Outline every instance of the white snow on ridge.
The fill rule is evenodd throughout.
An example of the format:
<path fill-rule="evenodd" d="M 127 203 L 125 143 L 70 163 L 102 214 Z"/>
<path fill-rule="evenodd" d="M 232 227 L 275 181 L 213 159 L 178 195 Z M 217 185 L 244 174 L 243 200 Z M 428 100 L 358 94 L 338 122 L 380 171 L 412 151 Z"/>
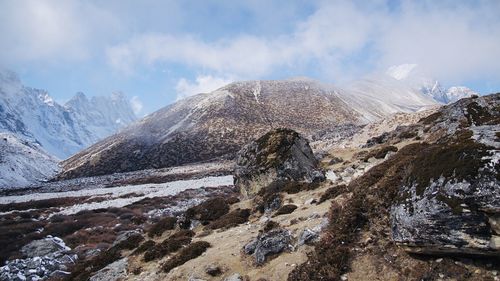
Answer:
<path fill-rule="evenodd" d="M 58 159 L 47 154 L 39 145 L 35 144 L 28 140 L 24 140 L 13 134 L 7 133 L 0 133 L 0 188 L 9 188 L 29 185 L 37 182 L 41 180 L 49 178 L 56 174 L 58 170 Z"/>
<path fill-rule="evenodd" d="M 87 189 L 75 191 L 48 193 L 41 193 L 18 196 L 12 196 L 0 197 L 0 204 L 16 203 L 47 199 L 68 197 L 101 196 L 109 197 L 109 200 L 100 202 L 84 203 L 68 207 L 61 209 L 60 214 L 73 214 L 83 210 L 91 210 L 112 207 L 122 207 L 128 205 L 146 198 L 163 197 L 177 194 L 188 189 L 195 189 L 203 187 L 215 187 L 233 185 L 233 175 L 228 176 L 208 177 L 191 180 L 181 180 L 158 184 L 153 184 L 131 185 L 108 188 Z M 136 193 L 140 196 L 125 198 L 118 198 L 129 193 Z"/>

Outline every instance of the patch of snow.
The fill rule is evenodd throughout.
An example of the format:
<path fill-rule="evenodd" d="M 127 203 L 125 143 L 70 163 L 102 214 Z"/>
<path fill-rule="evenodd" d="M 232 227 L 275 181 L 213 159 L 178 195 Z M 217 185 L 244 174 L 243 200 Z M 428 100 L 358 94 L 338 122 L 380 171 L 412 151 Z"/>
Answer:
<path fill-rule="evenodd" d="M 233 185 L 233 175 L 228 176 L 208 177 L 199 179 L 174 181 L 165 183 L 155 184 L 130 185 L 107 188 L 86 189 L 74 191 L 47 193 L 28 194 L 28 195 L 0 197 L 0 204 L 4 204 L 22 202 L 26 202 L 34 200 L 41 200 L 54 198 L 71 197 L 96 196 L 104 196 L 110 199 L 100 202 L 84 203 L 60 209 L 60 214 L 73 214 L 83 210 L 91 210 L 112 207 L 122 207 L 128 205 L 146 198 L 163 197 L 177 194 L 188 189 L 195 189 L 203 187 L 213 187 Z M 137 193 L 141 195 L 128 198 L 118 198 L 129 193 Z"/>

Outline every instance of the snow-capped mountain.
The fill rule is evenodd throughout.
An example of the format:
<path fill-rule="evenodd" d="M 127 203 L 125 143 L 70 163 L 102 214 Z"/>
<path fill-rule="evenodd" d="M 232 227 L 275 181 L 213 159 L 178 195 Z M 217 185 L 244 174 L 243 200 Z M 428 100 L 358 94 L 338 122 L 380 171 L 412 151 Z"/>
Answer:
<path fill-rule="evenodd" d="M 64 105 L 60 105 L 51 98 L 46 91 L 27 87 L 23 85 L 15 73 L 3 70 L 0 74 L 0 132 L 8 132 L 16 134 L 24 139 L 29 139 L 35 143 L 39 143 L 45 151 L 59 158 L 64 159 L 101 139 L 114 133 L 118 130 L 136 119 L 131 107 L 123 94 L 114 94 L 111 98 L 105 97 L 93 98 L 89 100 L 81 93 Z"/>
<path fill-rule="evenodd" d="M 412 112 L 436 103 L 430 98 L 416 91 L 411 91 L 403 87 L 396 87 L 397 83 L 381 82 L 366 80 L 351 88 L 343 89 L 319 83 L 313 80 L 300 78 L 287 80 L 234 82 L 211 93 L 197 95 L 181 100 L 150 115 L 128 127 L 121 132 L 103 140 L 63 162 L 64 170 L 60 178 L 98 175 L 151 168 L 159 168 L 215 159 L 220 157 L 231 158 L 248 141 L 263 134 L 272 128 L 285 127 L 293 129 L 307 136 L 333 128 L 337 125 L 346 124 L 365 124 L 370 121 L 398 112 Z"/>
<path fill-rule="evenodd" d="M 403 64 L 396 66 L 391 66 L 386 72 L 387 75 L 399 81 L 409 87 L 431 97 L 438 102 L 444 104 L 452 103 L 460 99 L 479 94 L 468 88 L 463 86 L 457 86 L 444 89 L 436 79 L 431 78 L 420 70 L 417 64 Z"/>
<path fill-rule="evenodd" d="M 37 144 L 29 140 L 25 140 L 11 133 L 0 133 L 0 188 L 11 187 L 16 187 L 28 185 L 44 179 L 48 179 L 56 174 L 58 170 L 58 159 L 49 155 Z"/>

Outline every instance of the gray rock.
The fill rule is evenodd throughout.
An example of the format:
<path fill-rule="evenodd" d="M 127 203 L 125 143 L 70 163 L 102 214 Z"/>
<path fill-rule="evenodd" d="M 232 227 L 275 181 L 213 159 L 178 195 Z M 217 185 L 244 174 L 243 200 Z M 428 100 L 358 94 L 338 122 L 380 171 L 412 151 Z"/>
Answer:
<path fill-rule="evenodd" d="M 273 183 L 292 181 L 309 183 L 322 181 L 326 179 L 323 172 L 318 166 L 318 162 L 313 153 L 308 141 L 293 130 L 280 128 L 269 132 L 263 136 L 245 146 L 238 154 L 236 162 L 235 175 L 235 185 L 239 187 L 241 193 L 245 196 L 251 197 L 257 194 L 259 190 Z"/>
<path fill-rule="evenodd" d="M 142 235 L 139 231 L 135 230 L 131 230 L 129 231 L 125 231 L 119 234 L 115 240 L 112 245 L 112 247 L 119 246 L 119 245 L 127 243 L 127 241 L 132 240 L 130 239 L 139 240 L 139 241 L 144 239 Z"/>
<path fill-rule="evenodd" d="M 60 251 L 69 250 L 69 248 L 65 246 L 61 239 L 52 237 L 48 237 L 43 239 L 33 241 L 26 245 L 22 247 L 21 252 L 27 257 L 45 256 L 46 255 L 55 253 Z"/>
<path fill-rule="evenodd" d="M 127 275 L 127 270 L 128 260 L 127 258 L 123 258 L 108 265 L 99 271 L 91 277 L 90 277 L 89 281 L 116 281 L 125 279 Z"/>
<path fill-rule="evenodd" d="M 306 229 L 305 228 L 301 234 L 300 234 L 298 242 L 298 246 L 303 246 L 301 245 L 307 244 L 319 238 L 319 234 L 316 232 L 307 228 Z"/>
<path fill-rule="evenodd" d="M 427 254 L 451 254 L 493 256 L 500 256 L 500 250 L 497 245 L 499 234 L 495 223 L 500 214 L 500 181 L 498 181 L 500 152 L 500 143 L 493 132 L 498 132 L 500 119 L 500 93 L 473 99 L 463 99 L 453 104 L 444 107 L 420 123 L 437 142 L 424 146 L 425 149 L 420 150 L 405 171 L 407 179 L 399 188 L 398 196 L 391 208 L 391 224 L 393 241 L 406 247 L 406 251 Z"/>
<path fill-rule="evenodd" d="M 250 255 L 254 253 L 256 249 L 258 243 L 258 239 L 255 239 L 245 245 L 244 248 L 244 253 L 248 255 Z"/>
<path fill-rule="evenodd" d="M 27 281 L 40 280 L 44 280 L 50 277 L 64 276 L 68 274 L 66 265 L 73 264 L 79 256 L 70 252 L 71 249 L 66 246 L 62 240 L 56 237 L 47 236 L 47 238 L 40 240 L 33 241 L 24 247 L 26 254 L 43 253 L 47 253 L 46 255 L 30 257 L 23 259 L 17 259 L 6 262 L 6 266 L 0 267 L 0 280 L 23 280 L 24 277 Z"/>
<path fill-rule="evenodd" d="M 275 229 L 266 233 L 260 234 L 256 239 L 245 245 L 244 250 L 245 254 L 254 254 L 256 265 L 262 265 L 265 261 L 267 256 L 271 254 L 276 254 L 280 253 L 285 250 L 292 248 L 291 244 L 292 237 L 289 231 L 284 229 Z"/>

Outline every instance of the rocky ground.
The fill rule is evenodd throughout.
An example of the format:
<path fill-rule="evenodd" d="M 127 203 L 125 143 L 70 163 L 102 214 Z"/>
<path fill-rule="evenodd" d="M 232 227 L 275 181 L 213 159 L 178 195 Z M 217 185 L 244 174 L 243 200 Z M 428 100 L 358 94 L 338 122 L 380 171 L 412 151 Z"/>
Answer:
<path fill-rule="evenodd" d="M 340 133 L 328 132 L 311 143 L 292 132 L 285 130 L 270 133 L 241 150 L 233 186 L 232 163 L 212 163 L 171 169 L 75 180 L 40 186 L 37 194 L 27 194 L 24 190 L 11 191 L 10 196 L 0 197 L 0 260 L 9 262 L 0 271 L 1 280 L 34 280 L 38 278 L 59 280 L 353 280 L 500 280 L 500 252 L 499 243 L 500 191 L 498 173 L 499 114 L 500 94 L 480 98 L 470 98 L 442 108 L 410 115 L 399 115 L 365 127 L 344 126 Z M 42 245 L 62 238 L 63 247 L 52 252 L 28 251 L 30 244 Z M 44 262 L 58 265 L 42 271 L 40 266 Z"/>

